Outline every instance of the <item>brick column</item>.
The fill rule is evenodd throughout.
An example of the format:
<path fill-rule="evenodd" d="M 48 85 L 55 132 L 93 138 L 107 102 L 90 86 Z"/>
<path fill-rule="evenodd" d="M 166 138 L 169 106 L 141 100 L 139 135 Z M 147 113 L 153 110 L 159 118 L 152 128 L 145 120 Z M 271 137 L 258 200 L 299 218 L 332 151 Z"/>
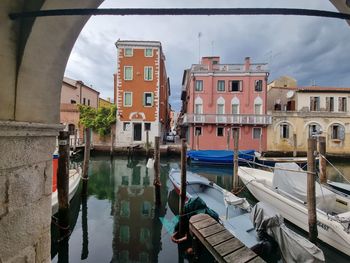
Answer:
<path fill-rule="evenodd" d="M 0 121 L 0 240 L 0 262 L 50 262 L 50 234 L 51 212 L 52 170 L 52 154 L 55 150 L 56 138 L 61 125 L 53 125 L 6 121 Z"/>

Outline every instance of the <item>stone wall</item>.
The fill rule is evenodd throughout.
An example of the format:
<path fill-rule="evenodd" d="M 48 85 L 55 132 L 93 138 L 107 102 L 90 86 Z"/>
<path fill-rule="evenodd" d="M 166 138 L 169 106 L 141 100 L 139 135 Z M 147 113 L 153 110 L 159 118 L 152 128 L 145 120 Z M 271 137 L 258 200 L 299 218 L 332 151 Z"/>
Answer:
<path fill-rule="evenodd" d="M 63 127 L 59 125 L 49 125 L 28 123 L 12 122 L 0 122 L 0 238 L 0 262 L 50 262 L 50 234 L 51 212 L 52 170 L 52 154 L 55 149 L 55 137 L 58 133 L 58 129 Z"/>

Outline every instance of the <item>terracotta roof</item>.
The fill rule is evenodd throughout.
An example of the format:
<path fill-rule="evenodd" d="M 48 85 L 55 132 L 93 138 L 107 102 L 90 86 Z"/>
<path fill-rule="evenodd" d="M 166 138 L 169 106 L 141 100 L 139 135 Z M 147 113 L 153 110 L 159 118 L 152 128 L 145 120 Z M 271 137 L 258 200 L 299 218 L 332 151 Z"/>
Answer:
<path fill-rule="evenodd" d="M 79 83 L 83 85 L 84 87 L 89 89 L 96 93 L 100 94 L 100 92 L 84 84 L 84 82 L 80 80 L 76 80 L 69 78 L 65 76 L 63 79 L 63 83 L 64 82 L 71 86 L 75 88 L 77 88 L 77 83 Z"/>
<path fill-rule="evenodd" d="M 296 87 L 297 91 L 302 92 L 350 92 L 350 87 L 331 87 L 313 86 L 308 86 L 304 87 Z"/>

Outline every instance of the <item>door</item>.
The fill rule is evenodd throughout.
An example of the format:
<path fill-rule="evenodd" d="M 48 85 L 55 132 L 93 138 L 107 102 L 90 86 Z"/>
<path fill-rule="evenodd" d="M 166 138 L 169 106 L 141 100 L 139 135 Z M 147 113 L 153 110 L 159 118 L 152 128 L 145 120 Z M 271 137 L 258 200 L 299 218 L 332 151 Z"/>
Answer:
<path fill-rule="evenodd" d="M 134 123 L 133 125 L 134 137 L 134 141 L 141 141 L 141 137 L 142 125 L 141 123 Z"/>

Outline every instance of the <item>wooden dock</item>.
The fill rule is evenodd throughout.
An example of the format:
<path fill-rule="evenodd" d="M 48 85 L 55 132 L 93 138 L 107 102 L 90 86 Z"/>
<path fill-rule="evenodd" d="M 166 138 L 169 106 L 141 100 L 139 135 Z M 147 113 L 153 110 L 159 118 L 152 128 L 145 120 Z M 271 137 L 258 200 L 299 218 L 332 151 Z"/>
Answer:
<path fill-rule="evenodd" d="M 207 214 L 198 214 L 190 218 L 190 223 L 189 228 L 190 232 L 194 239 L 194 254 L 198 253 L 198 241 L 213 255 L 214 259 L 218 262 L 225 262 L 246 263 L 246 262 L 253 263 L 257 263 L 266 262 L 251 250 L 244 245 L 241 241 L 236 238 L 223 226 Z"/>

